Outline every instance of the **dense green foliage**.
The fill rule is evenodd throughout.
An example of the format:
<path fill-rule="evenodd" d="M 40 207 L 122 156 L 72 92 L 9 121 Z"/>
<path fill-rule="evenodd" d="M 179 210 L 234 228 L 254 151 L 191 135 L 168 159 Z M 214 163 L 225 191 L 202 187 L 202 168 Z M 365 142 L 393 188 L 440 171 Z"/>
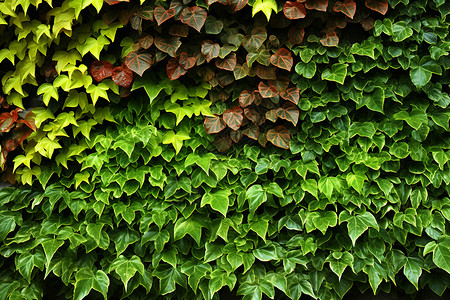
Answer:
<path fill-rule="evenodd" d="M 17 185 L 0 190 L 0 299 L 39 299 L 60 296 L 68 298 L 193 299 L 218 299 L 226 290 L 245 299 L 299 299 L 303 294 L 319 299 L 340 299 L 351 289 L 377 292 L 399 288 L 410 294 L 426 288 L 442 296 L 450 283 L 450 202 L 449 195 L 450 171 L 449 22 L 450 4 L 442 0 L 303 0 L 299 1 L 251 0 L 188 1 L 6 0 L 0 3 L 0 65 L 2 88 L 0 123 L 3 178 Z"/>

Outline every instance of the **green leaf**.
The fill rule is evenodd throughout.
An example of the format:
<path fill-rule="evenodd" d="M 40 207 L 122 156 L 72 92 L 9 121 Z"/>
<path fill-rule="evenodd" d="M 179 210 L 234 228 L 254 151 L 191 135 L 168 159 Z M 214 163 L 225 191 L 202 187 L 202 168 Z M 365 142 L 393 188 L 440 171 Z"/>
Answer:
<path fill-rule="evenodd" d="M 163 140 L 163 144 L 172 144 L 176 151 L 177 155 L 181 149 L 183 145 L 183 141 L 189 139 L 191 139 L 190 138 L 189 134 L 183 131 L 180 131 L 176 133 L 173 131 L 168 131 L 164 136 Z"/>
<path fill-rule="evenodd" d="M 246 192 L 246 198 L 248 199 L 249 205 L 249 209 L 251 214 L 254 214 L 257 208 L 263 203 L 267 201 L 267 193 L 263 188 L 261 185 L 252 185 Z"/>
<path fill-rule="evenodd" d="M 417 257 L 407 257 L 405 261 L 405 263 L 403 271 L 404 274 L 411 283 L 415 286 L 417 290 L 419 289 L 418 285 L 419 279 L 422 273 L 423 260 L 421 258 Z"/>
<path fill-rule="evenodd" d="M 20 254 L 20 256 L 16 256 L 16 262 L 15 260 L 16 267 L 19 271 L 22 276 L 30 283 L 31 283 L 31 275 L 34 268 L 35 267 L 39 268 L 42 271 L 44 267 L 45 258 L 43 253 L 41 252 L 43 251 L 36 251 L 34 254 L 27 252 Z"/>
<path fill-rule="evenodd" d="M 127 289 L 127 285 L 130 279 L 138 272 L 142 275 L 144 275 L 144 266 L 141 260 L 138 256 L 134 255 L 129 259 L 122 255 L 121 255 L 113 261 L 109 269 L 112 271 L 114 270 L 120 277 L 123 283 L 126 291 Z"/>
<path fill-rule="evenodd" d="M 346 77 L 347 75 L 347 70 L 348 64 L 341 63 L 337 63 L 332 65 L 331 70 L 330 69 L 326 69 L 322 72 L 321 79 L 324 80 L 333 81 L 343 85 Z"/>
<path fill-rule="evenodd" d="M 404 40 L 413 35 L 413 31 L 411 27 L 408 26 L 405 21 L 401 21 L 393 24 L 392 28 L 393 34 L 393 38 L 394 42 L 400 42 Z"/>
<path fill-rule="evenodd" d="M 38 96 L 39 95 L 43 94 L 43 101 L 46 106 L 48 106 L 50 99 L 53 98 L 58 101 L 59 99 L 59 93 L 58 95 L 57 87 L 52 86 L 54 85 L 47 83 L 43 83 L 45 84 L 40 85 L 37 91 Z"/>
<path fill-rule="evenodd" d="M 201 202 L 201 207 L 206 206 L 204 205 L 209 204 L 211 207 L 213 209 L 220 212 L 225 218 L 226 216 L 229 205 L 229 196 L 231 195 L 231 191 L 229 190 L 224 189 L 213 193 L 209 192 L 206 192 L 203 196 Z"/>
<path fill-rule="evenodd" d="M 376 129 L 373 123 L 371 122 L 366 122 L 362 123 L 358 122 L 353 122 L 350 126 L 348 130 L 349 139 L 357 135 L 364 137 L 372 138 L 376 131 Z"/>
<path fill-rule="evenodd" d="M 329 262 L 331 270 L 339 277 L 339 280 L 341 280 L 342 275 L 345 269 L 349 266 L 353 269 L 353 265 L 354 259 L 353 255 L 346 251 L 344 252 L 334 252 L 329 255 L 326 260 L 327 261 Z"/>
<path fill-rule="evenodd" d="M 448 273 L 450 273 L 450 240 L 449 238 L 445 238 L 437 244 L 433 252 L 433 262 L 440 268 L 444 270 Z"/>
<path fill-rule="evenodd" d="M 202 227 L 205 227 L 202 221 L 201 221 L 197 218 L 191 216 L 190 218 L 181 218 L 176 221 L 174 228 L 174 240 L 178 240 L 182 238 L 187 234 L 191 236 L 197 243 L 199 246 L 200 244 L 201 237 L 202 231 Z"/>
<path fill-rule="evenodd" d="M 339 224 L 344 222 L 348 222 L 347 225 L 349 237 L 351 238 L 353 245 L 355 245 L 357 238 L 361 236 L 369 227 L 375 228 L 375 229 L 379 230 L 378 224 L 374 216 L 369 212 L 365 212 L 361 214 L 351 216 L 348 211 L 343 211 L 339 216 Z"/>
<path fill-rule="evenodd" d="M 436 74 L 441 75 L 442 71 L 441 66 L 429 56 L 422 57 L 417 65 L 412 65 L 410 71 L 410 77 L 414 85 L 419 89 L 423 87 L 431 80 L 432 74 Z"/>
<path fill-rule="evenodd" d="M 104 299 L 107 299 L 107 295 L 109 284 L 109 279 L 107 275 L 101 270 L 97 270 L 96 274 L 89 268 L 85 267 L 77 271 L 75 275 L 75 285 L 74 292 L 73 296 L 75 300 L 80 300 L 86 297 L 90 293 L 91 289 L 93 289 L 99 292 L 103 295 Z"/>
<path fill-rule="evenodd" d="M 14 230 L 16 226 L 16 222 L 20 221 L 19 226 L 21 222 L 22 221 L 20 215 L 17 215 L 17 213 L 15 213 L 7 211 L 2 211 L 0 214 L 0 224 L 2 224 L 0 227 L 0 241 L 3 242 L 7 235 Z"/>

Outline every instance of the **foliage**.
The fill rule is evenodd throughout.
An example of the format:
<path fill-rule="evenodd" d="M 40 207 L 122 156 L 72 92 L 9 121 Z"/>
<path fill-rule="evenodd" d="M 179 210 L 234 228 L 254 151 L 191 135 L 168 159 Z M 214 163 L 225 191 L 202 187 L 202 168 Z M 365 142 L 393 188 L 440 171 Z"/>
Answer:
<path fill-rule="evenodd" d="M 21 186 L 0 189 L 0 299 L 42 299 L 51 296 L 74 298 L 217 299 L 228 291 L 245 299 L 299 299 L 303 294 L 319 299 L 342 299 L 350 290 L 388 292 L 396 287 L 409 294 L 428 288 L 443 296 L 450 282 L 449 193 L 449 58 L 448 17 L 450 5 L 443 0 L 344 0 L 314 0 L 286 1 L 263 0 L 133 1 L 30 1 L 6 0 L 0 4 L 0 66 L 4 99 L 0 121 L 3 149 L 14 149 L 1 161 Z"/>

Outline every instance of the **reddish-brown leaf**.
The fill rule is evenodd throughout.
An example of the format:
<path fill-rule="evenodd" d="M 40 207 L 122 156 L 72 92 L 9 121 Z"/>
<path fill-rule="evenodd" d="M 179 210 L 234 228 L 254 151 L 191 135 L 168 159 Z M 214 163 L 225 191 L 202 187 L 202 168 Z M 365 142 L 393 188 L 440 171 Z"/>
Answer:
<path fill-rule="evenodd" d="M 305 17 L 307 13 L 305 8 L 303 4 L 298 1 L 287 1 L 283 7 L 283 11 L 286 17 L 287 18 L 292 20 L 296 19 L 305 18 Z"/>
<path fill-rule="evenodd" d="M 242 9 L 247 5 L 248 1 L 249 0 L 232 0 L 231 2 L 231 6 L 234 12 L 236 12 Z"/>
<path fill-rule="evenodd" d="M 174 9 L 175 11 L 175 19 L 178 20 L 179 20 L 180 15 L 182 11 L 185 7 L 185 5 L 183 2 L 183 0 L 172 0 L 170 3 L 169 9 Z"/>
<path fill-rule="evenodd" d="M 136 15 L 137 15 L 141 18 L 146 20 L 153 21 L 154 17 L 153 8 L 152 6 L 138 6 L 136 10 Z"/>
<path fill-rule="evenodd" d="M 239 98 L 239 103 L 241 107 L 246 107 L 252 104 L 255 98 L 254 93 L 253 93 L 248 90 L 245 90 L 241 92 Z"/>
<path fill-rule="evenodd" d="M 300 93 L 300 89 L 297 87 L 292 87 L 280 93 L 280 97 L 291 102 L 298 105 Z"/>
<path fill-rule="evenodd" d="M 254 123 L 257 124 L 260 122 L 261 117 L 260 113 L 256 110 L 255 109 L 246 107 L 245 109 L 244 107 L 244 114 L 247 118 L 248 119 Z"/>
<path fill-rule="evenodd" d="M 240 106 L 236 106 L 231 109 L 227 109 L 223 114 L 223 119 L 226 124 L 232 129 L 236 131 L 242 125 L 243 119 L 243 111 L 241 107 Z"/>
<path fill-rule="evenodd" d="M 339 39 L 336 33 L 337 32 L 331 31 L 324 37 L 321 39 L 320 40 L 321 44 L 327 47 L 333 47 L 338 45 L 339 41 Z"/>
<path fill-rule="evenodd" d="M 260 135 L 259 133 L 258 140 L 259 144 L 264 147 L 266 146 L 267 142 L 267 138 L 265 133 L 261 133 Z"/>
<path fill-rule="evenodd" d="M 56 62 L 54 61 L 46 61 L 42 67 L 43 69 L 43 71 L 42 71 L 45 77 L 48 78 L 58 75 L 56 69 L 55 70 Z"/>
<path fill-rule="evenodd" d="M 327 10 L 328 4 L 328 0 L 306 0 L 305 7 L 308 9 L 314 9 L 320 11 L 326 12 Z"/>
<path fill-rule="evenodd" d="M 194 57 L 189 57 L 187 53 L 185 52 L 181 52 L 178 58 L 178 60 L 179 64 L 185 69 L 187 70 L 195 66 L 196 62 L 196 58 Z"/>
<path fill-rule="evenodd" d="M 296 126 L 299 118 L 299 111 L 297 107 L 294 104 L 287 102 L 282 107 L 278 108 L 276 113 L 278 117 L 286 120 L 292 123 Z"/>
<path fill-rule="evenodd" d="M 189 27 L 187 25 L 183 24 L 172 24 L 169 28 L 169 34 L 173 35 L 174 36 L 184 37 L 184 38 L 188 36 L 189 31 Z"/>
<path fill-rule="evenodd" d="M 196 65 L 198 66 L 204 63 L 206 60 L 205 56 L 199 51 L 198 51 L 194 52 L 193 58 L 194 56 L 196 60 Z"/>
<path fill-rule="evenodd" d="M 105 78 L 112 76 L 114 67 L 113 66 L 110 62 L 104 60 L 100 61 L 96 60 L 98 61 L 94 61 L 91 65 L 91 74 L 94 79 L 98 82 L 102 81 Z"/>
<path fill-rule="evenodd" d="M 196 29 L 199 33 L 205 22 L 207 17 L 207 13 L 205 9 L 202 8 L 197 6 L 192 6 L 194 7 L 187 7 L 181 12 L 180 19 L 181 22 L 195 29 Z"/>
<path fill-rule="evenodd" d="M 13 139 L 10 139 L 5 142 L 4 147 L 8 152 L 10 152 L 16 149 L 19 144 Z"/>
<path fill-rule="evenodd" d="M 132 15 L 132 11 L 130 10 L 120 10 L 119 15 L 119 21 L 123 26 L 127 25 L 130 20 Z"/>
<path fill-rule="evenodd" d="M 231 73 L 223 71 L 221 71 L 216 74 L 216 77 L 220 85 L 223 87 L 232 83 L 233 81 L 234 83 L 234 77 Z"/>
<path fill-rule="evenodd" d="M 146 36 L 139 38 L 138 41 L 139 45 L 144 49 L 148 49 L 153 43 L 153 37 L 150 35 L 146 35 Z"/>
<path fill-rule="evenodd" d="M 257 64 L 259 65 L 254 66 L 254 69 L 255 73 L 259 78 L 267 80 L 274 80 L 277 78 L 276 75 L 276 68 L 273 66 L 264 66 Z"/>
<path fill-rule="evenodd" d="M 374 28 L 374 26 L 375 20 L 371 17 L 370 16 L 366 18 L 360 21 L 360 22 L 362 26 L 365 31 L 368 31 Z"/>
<path fill-rule="evenodd" d="M 0 132 L 9 132 L 10 129 L 14 126 L 15 122 L 15 121 L 11 113 L 6 112 L 1 114 L 0 115 Z"/>
<path fill-rule="evenodd" d="M 269 86 L 265 84 L 261 81 L 258 86 L 258 88 L 260 95 L 264 98 L 270 98 L 275 96 L 279 94 L 279 91 L 273 86 Z"/>
<path fill-rule="evenodd" d="M 210 134 L 217 133 L 221 131 L 226 128 L 226 125 L 221 116 L 215 116 L 213 117 L 206 117 L 204 122 L 204 126 L 207 133 Z"/>
<path fill-rule="evenodd" d="M 236 80 L 242 79 L 243 78 L 249 75 L 250 70 L 249 69 L 248 65 L 245 63 L 242 65 L 238 64 L 237 63 L 235 68 L 233 71 L 234 76 Z"/>
<path fill-rule="evenodd" d="M 275 86 L 279 92 L 285 91 L 288 87 L 290 82 L 290 79 L 286 77 L 282 76 L 280 77 L 279 77 L 275 80 L 269 80 L 268 82 L 269 86 Z"/>
<path fill-rule="evenodd" d="M 154 10 L 154 17 L 158 25 L 159 26 L 166 21 L 175 16 L 175 11 L 174 9 L 170 9 L 166 10 L 166 9 L 160 6 L 156 6 Z"/>
<path fill-rule="evenodd" d="M 129 2 L 129 0 L 103 0 L 110 5 L 119 4 L 117 3 L 125 2 Z"/>
<path fill-rule="evenodd" d="M 127 64 L 121 64 L 123 65 L 117 67 L 113 69 L 112 80 L 118 85 L 126 88 L 130 86 L 131 86 L 133 79 L 133 72 L 125 65 Z"/>
<path fill-rule="evenodd" d="M 236 66 L 237 59 L 236 58 L 236 53 L 231 53 L 228 55 L 223 59 L 218 58 L 215 60 L 215 64 L 217 68 L 223 69 L 229 71 L 234 71 L 234 70 Z"/>
<path fill-rule="evenodd" d="M 252 139 L 257 140 L 259 136 L 259 127 L 253 123 L 250 123 L 243 131 L 242 129 L 242 133 L 247 136 L 247 137 Z"/>
<path fill-rule="evenodd" d="M 31 111 L 23 111 L 23 112 L 25 115 L 23 119 L 19 119 L 18 118 L 17 123 L 22 123 L 29 127 L 31 130 L 36 131 L 35 118 L 35 114 Z M 21 116 L 23 116 L 22 113 Z"/>
<path fill-rule="evenodd" d="M 103 18 L 104 22 L 108 25 L 111 25 L 119 16 L 119 11 L 117 10 L 109 10 L 103 13 Z"/>
<path fill-rule="evenodd" d="M 304 29 L 300 24 L 296 23 L 291 26 L 290 27 L 288 31 L 288 38 L 289 40 L 293 45 L 300 44 L 302 43 L 305 33 Z"/>
<path fill-rule="evenodd" d="M 183 68 L 180 64 L 177 59 L 173 58 L 170 58 L 166 66 L 166 73 L 170 80 L 175 80 L 179 78 L 187 72 L 187 70 Z"/>
<path fill-rule="evenodd" d="M 265 115 L 266 119 L 267 119 L 273 122 L 276 122 L 277 118 L 278 120 L 277 109 L 272 109 L 268 111 L 267 111 Z"/>
<path fill-rule="evenodd" d="M 288 71 L 290 71 L 293 65 L 293 60 L 292 55 L 290 51 L 284 48 L 280 48 L 277 53 L 272 55 L 270 59 L 271 64 L 279 68 L 284 69 Z"/>
<path fill-rule="evenodd" d="M 214 140 L 214 144 L 219 152 L 224 152 L 228 150 L 231 146 L 232 145 L 232 141 L 229 135 L 227 134 L 225 135 L 220 135 L 216 136 Z"/>
<path fill-rule="evenodd" d="M 27 128 L 27 127 L 23 127 L 19 129 L 15 129 L 12 134 L 12 138 L 20 145 L 22 145 L 24 140 L 25 140 L 30 136 L 33 131 Z"/>
<path fill-rule="evenodd" d="M 354 16 L 356 12 L 356 3 L 353 1 L 355 0 L 346 0 L 342 2 L 341 1 L 337 1 L 334 6 L 333 9 L 335 12 L 341 12 L 350 18 L 353 19 Z"/>
<path fill-rule="evenodd" d="M 231 130 L 230 135 L 230 136 L 233 141 L 233 142 L 238 143 L 240 141 L 243 136 L 242 132 L 238 130 L 238 131 Z"/>
<path fill-rule="evenodd" d="M 145 70 L 149 69 L 153 63 L 152 55 L 149 53 L 144 53 L 138 54 L 135 52 L 130 52 L 126 57 L 124 62 L 129 69 L 138 74 L 142 77 L 143 74 Z"/>
<path fill-rule="evenodd" d="M 268 131 L 266 135 L 267 140 L 269 141 L 276 146 L 281 148 L 288 149 L 289 149 L 290 137 L 289 131 L 284 127 L 284 126 L 280 125 L 275 128 Z"/>
<path fill-rule="evenodd" d="M 213 42 L 209 40 L 206 40 L 202 42 L 201 47 L 201 52 L 205 57 L 207 62 L 209 62 L 214 58 L 218 57 L 219 55 L 220 49 L 220 45 L 217 43 L 213 43 Z"/>
<path fill-rule="evenodd" d="M 138 15 L 133 13 L 129 19 L 130 23 L 132 28 L 136 30 L 140 33 L 142 33 L 142 18 Z"/>
<path fill-rule="evenodd" d="M 388 1 L 386 0 L 366 0 L 365 2 L 365 6 L 370 9 L 379 13 L 385 15 L 388 10 Z"/>
<path fill-rule="evenodd" d="M 160 37 L 155 37 L 154 39 L 154 43 L 155 45 L 159 50 L 168 54 L 172 57 L 176 57 L 176 52 L 181 45 L 182 43 L 179 37 L 173 37 L 168 40 L 164 39 Z"/>
<path fill-rule="evenodd" d="M 255 51 L 259 49 L 267 38 L 267 31 L 265 27 L 258 27 L 254 29 L 253 29 L 250 35 L 245 36 L 242 41 L 242 45 L 247 51 L 248 52 Z"/>

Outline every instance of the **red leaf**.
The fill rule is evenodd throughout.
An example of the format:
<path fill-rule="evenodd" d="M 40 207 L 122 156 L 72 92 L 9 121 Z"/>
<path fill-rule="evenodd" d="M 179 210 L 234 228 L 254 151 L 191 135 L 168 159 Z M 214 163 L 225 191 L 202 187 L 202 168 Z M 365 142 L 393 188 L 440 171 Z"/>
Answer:
<path fill-rule="evenodd" d="M 140 46 L 144 49 L 148 49 L 153 43 L 153 37 L 151 35 L 147 35 L 147 36 L 142 37 L 138 39 L 138 42 Z"/>
<path fill-rule="evenodd" d="M 175 16 L 175 11 L 174 9 L 170 9 L 166 10 L 162 7 L 161 6 L 157 6 L 154 10 L 154 17 L 158 25 L 159 26 L 166 21 Z"/>
<path fill-rule="evenodd" d="M 336 33 L 337 32 L 332 31 L 331 32 L 326 35 L 326 36 L 321 39 L 320 40 L 320 41 L 324 46 L 329 47 L 337 46 L 339 42 L 339 39 Z"/>
<path fill-rule="evenodd" d="M 183 24 L 172 24 L 169 28 L 169 34 L 174 35 L 172 36 L 187 37 L 189 32 L 189 28 L 187 25 Z"/>
<path fill-rule="evenodd" d="M 188 7 L 183 10 L 180 16 L 180 21 L 195 29 L 199 32 L 203 26 L 206 20 L 207 14 L 206 10 L 202 8 L 197 6 L 192 6 L 194 7 Z"/>
<path fill-rule="evenodd" d="M 240 106 L 236 106 L 231 109 L 227 109 L 223 114 L 223 119 L 226 124 L 232 129 L 236 131 L 242 125 L 243 119 L 243 111 L 241 107 Z"/>
<path fill-rule="evenodd" d="M 218 57 L 220 52 L 220 45 L 217 43 L 213 43 L 213 42 L 209 40 L 206 40 L 202 42 L 201 47 L 201 52 L 205 57 L 207 62 L 209 62 L 214 58 Z"/>
<path fill-rule="evenodd" d="M 112 64 L 107 61 L 101 60 L 103 61 L 94 61 L 91 65 L 91 74 L 94 79 L 98 82 L 102 81 L 105 78 L 112 76 L 114 68 Z"/>
<path fill-rule="evenodd" d="M 27 139 L 31 134 L 33 131 L 25 127 L 23 127 L 21 128 L 13 131 L 12 138 L 20 145 L 22 145 L 23 141 Z"/>
<path fill-rule="evenodd" d="M 122 2 L 129 2 L 129 0 L 103 0 L 110 5 L 114 5 Z"/>
<path fill-rule="evenodd" d="M 275 80 L 276 78 L 276 68 L 273 66 L 268 66 L 256 65 L 254 68 L 255 74 L 262 79 L 269 80 Z"/>
<path fill-rule="evenodd" d="M 283 11 L 286 17 L 287 18 L 292 20 L 296 19 L 305 18 L 305 17 L 307 13 L 305 8 L 303 4 L 297 1 L 293 2 L 294 1 L 287 1 L 283 7 Z"/>
<path fill-rule="evenodd" d="M 42 68 L 43 68 L 43 73 L 46 78 L 47 78 L 58 75 L 56 69 L 55 70 L 56 62 L 54 61 L 49 61 L 45 62 Z"/>
<path fill-rule="evenodd" d="M 385 15 L 388 10 L 388 1 L 386 0 L 366 0 L 365 3 L 366 7 L 372 10 L 380 13 L 383 15 Z"/>
<path fill-rule="evenodd" d="M 196 60 L 196 58 L 194 57 L 189 57 L 187 53 L 186 52 L 182 52 L 179 57 L 178 60 L 179 64 L 185 69 L 187 70 L 195 66 Z"/>
<path fill-rule="evenodd" d="M 22 123 L 24 124 L 34 131 L 36 131 L 35 118 L 35 114 L 31 111 L 27 111 L 29 112 L 23 111 L 26 113 L 25 118 L 17 120 L 17 123 Z"/>
<path fill-rule="evenodd" d="M 260 122 L 261 116 L 259 112 L 252 108 L 244 108 L 244 114 L 247 118 L 248 119 L 254 123 L 257 124 Z"/>
<path fill-rule="evenodd" d="M 129 69 L 138 74 L 142 77 L 143 74 L 145 70 L 149 69 L 153 63 L 152 55 L 148 53 L 137 54 L 136 52 L 130 52 L 126 57 L 124 62 Z"/>
<path fill-rule="evenodd" d="M 328 0 L 306 0 L 306 1 L 305 5 L 307 9 L 314 9 L 320 11 L 327 12 Z"/>
<path fill-rule="evenodd" d="M 230 136 L 233 141 L 233 142 L 238 143 L 241 139 L 243 136 L 242 132 L 240 131 L 235 131 L 231 130 L 230 135 Z"/>
<path fill-rule="evenodd" d="M 257 140 L 260 134 L 259 133 L 259 127 L 256 125 L 252 123 L 248 126 L 242 132 L 243 134 L 247 136 L 247 137 L 252 139 Z"/>
<path fill-rule="evenodd" d="M 280 125 L 275 128 L 276 129 L 271 129 L 267 132 L 266 137 L 268 141 L 269 141 L 276 146 L 281 148 L 288 149 L 289 149 L 290 137 L 289 131 L 284 127 L 285 126 Z"/>
<path fill-rule="evenodd" d="M 177 59 L 173 58 L 170 58 L 166 66 L 166 73 L 170 80 L 176 80 L 187 72 L 187 70 L 182 67 L 179 63 Z"/>
<path fill-rule="evenodd" d="M 16 149 L 19 144 L 13 139 L 9 139 L 9 141 L 8 139 L 4 145 L 4 148 L 9 152 L 10 152 Z"/>
<path fill-rule="evenodd" d="M 118 85 L 126 88 L 127 87 L 131 86 L 133 79 L 133 72 L 124 64 L 121 65 L 123 66 L 119 66 L 113 69 L 112 80 Z"/>
<path fill-rule="evenodd" d="M 259 49 L 267 38 L 267 32 L 266 28 L 262 27 L 258 27 L 254 29 L 253 29 L 250 35 L 245 36 L 242 41 L 242 46 L 249 52 L 255 51 Z"/>
<path fill-rule="evenodd" d="M 231 146 L 232 145 L 232 141 L 229 135 L 224 135 L 220 136 L 216 136 L 215 141 L 214 139 L 214 144 L 219 152 L 224 152 L 228 150 Z"/>
<path fill-rule="evenodd" d="M 288 38 L 289 40 L 293 45 L 300 44 L 302 43 L 305 33 L 304 29 L 300 24 L 296 23 L 289 28 L 288 33 Z"/>
<path fill-rule="evenodd" d="M 280 97 L 291 102 L 295 104 L 298 104 L 299 100 L 300 90 L 298 87 L 294 87 L 287 89 L 287 90 L 280 93 Z"/>
<path fill-rule="evenodd" d="M 236 66 L 237 59 L 236 58 L 236 53 L 231 53 L 228 55 L 223 59 L 218 58 L 218 59 L 215 60 L 215 64 L 217 68 L 223 69 L 229 71 L 234 71 L 234 70 Z"/>
<path fill-rule="evenodd" d="M 260 93 L 263 98 L 270 98 L 275 96 L 278 95 L 279 91 L 273 86 L 269 86 L 265 84 L 261 81 L 258 86 L 259 93 Z"/>
<path fill-rule="evenodd" d="M 278 117 L 286 120 L 292 123 L 296 126 L 299 118 L 299 111 L 297 107 L 293 104 L 288 102 L 283 105 L 283 107 L 278 108 L 276 113 Z"/>
<path fill-rule="evenodd" d="M 17 112 L 16 114 L 12 113 L 15 111 L 11 112 L 7 112 L 0 114 L 0 132 L 9 132 L 10 129 L 14 126 L 17 119 Z"/>
<path fill-rule="evenodd" d="M 375 22 L 373 18 L 369 16 L 369 17 L 366 18 L 360 21 L 361 24 L 364 30 L 367 31 L 372 30 L 370 29 L 374 28 L 374 24 Z"/>
<path fill-rule="evenodd" d="M 267 119 L 273 122 L 276 122 L 277 118 L 278 120 L 277 109 L 270 109 L 272 110 L 267 111 L 265 115 Z"/>
<path fill-rule="evenodd" d="M 249 90 L 245 90 L 241 92 L 239 98 L 239 103 L 241 107 L 246 107 L 250 105 L 254 102 L 256 97 L 260 97 L 259 92 L 250 92 Z"/>
<path fill-rule="evenodd" d="M 344 2 L 338 1 L 335 4 L 333 8 L 334 11 L 337 12 L 341 12 L 350 18 L 353 19 L 354 16 L 356 12 L 356 3 L 352 0 L 345 0 Z"/>
<path fill-rule="evenodd" d="M 173 37 L 169 40 L 164 39 L 159 37 L 155 37 L 154 39 L 154 43 L 157 48 L 161 51 L 168 54 L 172 57 L 176 57 L 176 52 L 181 45 L 182 43 L 179 37 Z"/>
<path fill-rule="evenodd" d="M 272 55 L 270 59 L 270 62 L 277 67 L 285 70 L 290 71 L 293 65 L 293 59 L 290 51 L 284 48 L 280 48 L 277 53 Z"/>
<path fill-rule="evenodd" d="M 204 126 L 208 134 L 218 133 L 219 132 L 226 128 L 226 125 L 222 118 L 223 117 L 216 116 L 214 117 L 206 117 L 204 122 Z"/>

